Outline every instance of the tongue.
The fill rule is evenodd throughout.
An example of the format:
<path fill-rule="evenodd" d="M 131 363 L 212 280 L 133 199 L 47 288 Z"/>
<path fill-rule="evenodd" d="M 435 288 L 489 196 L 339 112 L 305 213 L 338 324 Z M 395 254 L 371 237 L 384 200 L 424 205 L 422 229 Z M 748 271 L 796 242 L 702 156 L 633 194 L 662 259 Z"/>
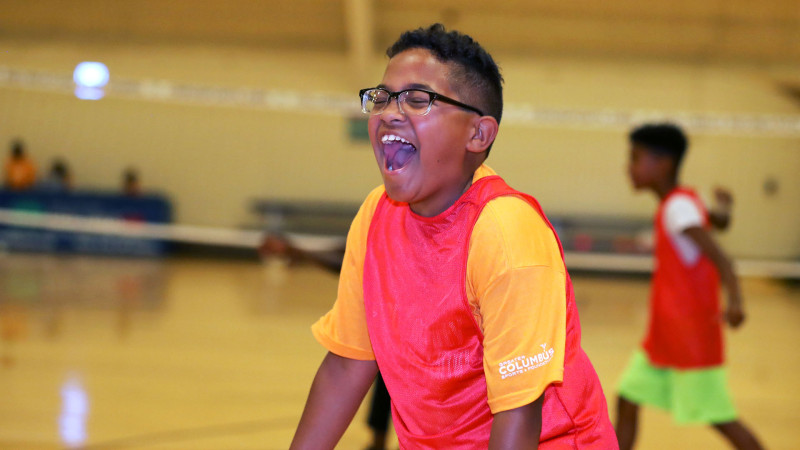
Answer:
<path fill-rule="evenodd" d="M 387 167 L 391 170 L 398 170 L 408 164 L 416 150 L 411 144 L 394 143 L 386 145 L 385 151 Z"/>

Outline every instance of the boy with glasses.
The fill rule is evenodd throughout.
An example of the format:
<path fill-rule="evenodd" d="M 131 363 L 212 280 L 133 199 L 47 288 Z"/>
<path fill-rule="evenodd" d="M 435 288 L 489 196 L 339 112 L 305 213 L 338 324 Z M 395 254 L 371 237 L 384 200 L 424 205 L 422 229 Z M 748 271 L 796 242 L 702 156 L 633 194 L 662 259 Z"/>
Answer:
<path fill-rule="evenodd" d="M 369 114 L 368 131 L 384 184 L 368 195 L 350 229 L 337 299 L 332 310 L 311 327 L 316 338 L 329 350 L 316 375 L 291 448 L 316 449 L 333 448 L 346 429 L 379 368 L 392 398 L 393 422 L 402 448 L 451 449 L 497 448 L 617 448 L 616 440 L 598 378 L 580 345 L 580 326 L 571 286 L 558 239 L 535 199 L 510 188 L 484 162 L 497 134 L 502 112 L 502 78 L 491 56 L 470 37 L 437 25 L 404 33 L 387 52 L 389 60 L 381 85 L 360 92 L 363 113 Z"/>

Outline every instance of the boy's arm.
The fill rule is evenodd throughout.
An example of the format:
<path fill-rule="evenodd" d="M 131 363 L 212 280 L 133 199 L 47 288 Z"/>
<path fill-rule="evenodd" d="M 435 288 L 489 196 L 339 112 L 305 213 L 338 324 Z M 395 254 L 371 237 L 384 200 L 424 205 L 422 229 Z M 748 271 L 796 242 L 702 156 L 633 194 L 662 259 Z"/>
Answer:
<path fill-rule="evenodd" d="M 313 381 L 307 402 L 290 448 L 298 450 L 302 449 L 317 450 L 334 448 L 352 420 L 360 404 L 370 387 L 377 373 L 377 365 L 375 361 L 363 361 L 342 357 L 329 352 L 323 360 Z"/>
<path fill-rule="evenodd" d="M 489 446 L 489 450 L 506 449 L 537 449 L 541 432 L 542 422 L 542 413 L 543 395 L 539 399 L 527 405 L 510 410 L 499 412 L 493 416 Z"/>
<path fill-rule="evenodd" d="M 707 232 L 702 227 L 690 227 L 683 231 L 700 249 L 703 253 L 710 258 L 717 268 L 720 274 L 721 280 L 726 289 L 728 296 L 728 301 L 727 308 L 724 315 L 726 320 L 731 326 L 735 328 L 741 325 L 745 319 L 738 279 L 733 270 L 732 264 L 729 259 L 722 251 Z"/>

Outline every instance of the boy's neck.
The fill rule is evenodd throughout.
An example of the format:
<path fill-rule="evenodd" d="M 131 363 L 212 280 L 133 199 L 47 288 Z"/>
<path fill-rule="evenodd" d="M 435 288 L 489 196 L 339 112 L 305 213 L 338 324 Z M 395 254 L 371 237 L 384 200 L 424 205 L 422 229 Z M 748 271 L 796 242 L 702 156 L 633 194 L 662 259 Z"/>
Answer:
<path fill-rule="evenodd" d="M 652 190 L 659 198 L 661 200 L 665 199 L 669 193 L 673 191 L 678 185 L 678 181 L 674 178 L 670 178 L 666 180 L 653 186 Z"/>
<path fill-rule="evenodd" d="M 412 211 L 417 214 L 424 217 L 433 217 L 445 211 L 455 204 L 461 197 L 472 185 L 473 177 L 471 176 L 461 184 L 453 189 L 450 196 L 447 197 L 443 203 L 435 204 L 410 204 L 409 206 Z"/>

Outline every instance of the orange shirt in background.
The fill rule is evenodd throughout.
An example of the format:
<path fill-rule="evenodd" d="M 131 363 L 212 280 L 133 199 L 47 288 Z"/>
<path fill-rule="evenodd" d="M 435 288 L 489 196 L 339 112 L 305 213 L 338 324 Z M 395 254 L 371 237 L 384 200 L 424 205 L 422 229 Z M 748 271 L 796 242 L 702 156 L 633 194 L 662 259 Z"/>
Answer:
<path fill-rule="evenodd" d="M 17 190 L 22 190 L 32 188 L 36 180 L 36 170 L 34 165 L 30 159 L 26 158 L 22 158 L 20 159 L 10 159 L 6 162 L 5 171 L 5 184 L 8 189 Z"/>

